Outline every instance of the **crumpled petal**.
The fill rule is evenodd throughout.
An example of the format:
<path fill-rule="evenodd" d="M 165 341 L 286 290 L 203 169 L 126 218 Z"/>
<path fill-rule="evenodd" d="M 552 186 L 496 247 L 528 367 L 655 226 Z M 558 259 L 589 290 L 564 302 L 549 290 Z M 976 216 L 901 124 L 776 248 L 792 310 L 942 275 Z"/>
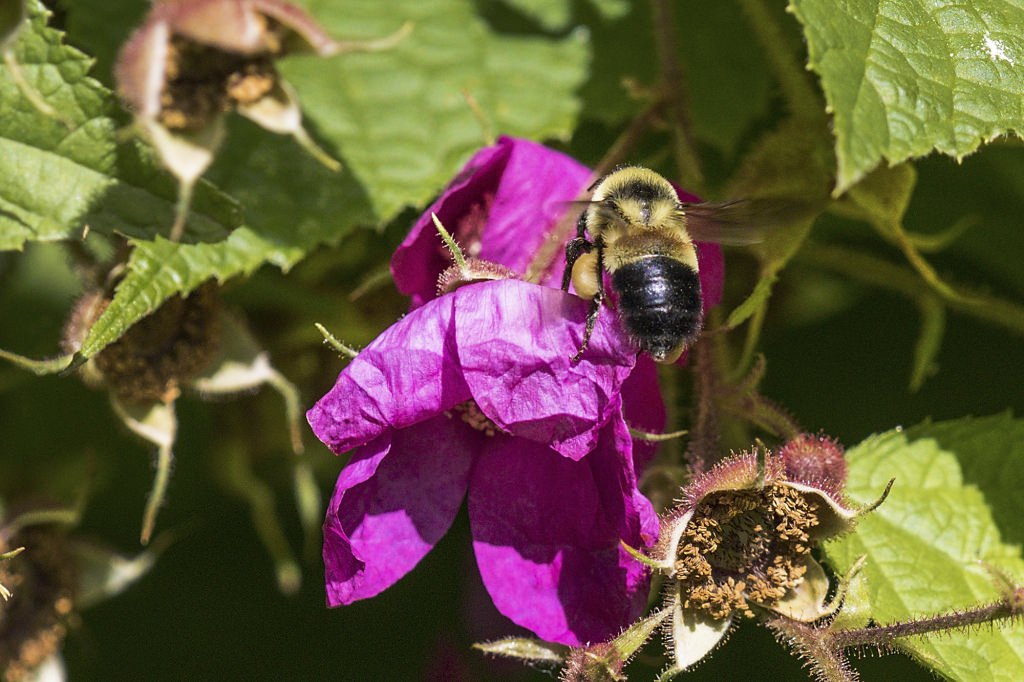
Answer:
<path fill-rule="evenodd" d="M 465 286 L 455 292 L 456 342 L 464 379 L 481 411 L 500 427 L 514 435 L 545 444 L 569 458 L 579 460 L 594 448 L 600 428 L 619 407 L 618 395 L 635 362 L 636 352 L 612 316 L 602 316 L 596 325 L 586 353 L 578 363 L 569 362 L 571 356 L 580 345 L 588 303 L 558 290 L 513 279 Z"/>
<path fill-rule="evenodd" d="M 454 319 L 455 299 L 452 295 L 433 300 L 430 305 L 414 311 L 386 330 L 356 356 L 340 374 L 334 387 L 307 412 L 307 419 L 318 438 L 337 454 L 369 442 L 389 430 L 407 427 L 429 418 L 471 398 L 456 358 Z"/>
<path fill-rule="evenodd" d="M 533 142 L 502 136 L 495 145 L 477 152 L 444 192 L 419 219 L 393 256 L 391 268 L 397 288 L 411 298 L 413 309 L 436 296 L 437 277 L 452 263 L 441 248 L 430 213 L 435 213 L 442 223 L 473 256 L 503 265 L 523 274 L 553 225 L 568 210 L 564 203 L 573 200 L 586 186 L 591 171 L 572 158 Z M 479 243 L 479 252 L 459 232 L 460 221 L 476 206 L 486 211 L 486 233 L 473 236 Z M 556 259 L 556 266 L 539 282 L 547 286 L 560 287 L 562 259 Z M 482 204 L 490 196 L 490 206 Z"/>
<path fill-rule="evenodd" d="M 483 434 L 468 427 L 459 420 L 440 415 L 413 428 L 382 436 L 357 451 L 339 476 L 325 519 L 323 552 L 328 606 L 337 606 L 376 595 L 408 573 L 450 528 L 465 494 L 474 453 L 482 447 Z"/>
<path fill-rule="evenodd" d="M 469 514 L 477 561 L 482 578 L 498 610 L 515 622 L 537 633 L 543 639 L 573 646 L 607 639 L 640 614 L 646 605 L 649 578 L 645 569 L 620 548 L 620 539 L 638 547 L 654 540 L 640 531 L 657 525 L 651 504 L 637 492 L 631 462 L 628 431 L 620 418 L 604 429 L 597 448 L 579 463 L 563 457 L 540 444 L 496 438 L 476 462 L 470 483 Z"/>
<path fill-rule="evenodd" d="M 593 448 L 599 428 L 608 420 L 622 384 L 631 370 L 637 354 L 611 317 L 597 324 L 587 352 L 580 362 L 572 365 L 569 358 L 580 344 L 587 303 L 554 289 L 512 279 L 472 284 L 418 308 L 381 334 L 342 371 L 334 387 L 306 414 L 314 433 L 336 454 L 366 443 L 391 429 L 406 428 L 473 398 L 486 416 L 513 435 L 548 444 L 567 457 L 579 459 Z"/>

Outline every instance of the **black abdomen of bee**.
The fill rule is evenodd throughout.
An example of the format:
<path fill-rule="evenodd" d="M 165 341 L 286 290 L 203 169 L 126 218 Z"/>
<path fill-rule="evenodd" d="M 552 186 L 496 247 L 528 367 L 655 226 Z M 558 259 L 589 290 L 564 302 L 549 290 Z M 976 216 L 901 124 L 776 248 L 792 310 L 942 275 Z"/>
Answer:
<path fill-rule="evenodd" d="M 616 269 L 612 274 L 612 285 L 619 297 L 619 315 L 627 331 L 639 346 L 656 360 L 661 360 L 683 345 L 688 345 L 695 340 L 700 331 L 702 320 L 701 290 L 697 270 L 679 260 L 663 254 L 640 259 Z"/>

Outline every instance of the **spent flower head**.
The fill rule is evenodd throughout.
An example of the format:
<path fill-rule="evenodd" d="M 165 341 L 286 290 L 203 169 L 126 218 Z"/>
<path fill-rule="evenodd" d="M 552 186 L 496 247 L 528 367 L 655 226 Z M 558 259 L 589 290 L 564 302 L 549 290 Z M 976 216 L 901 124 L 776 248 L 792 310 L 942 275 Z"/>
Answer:
<path fill-rule="evenodd" d="M 89 386 L 108 390 L 113 409 L 125 427 L 157 448 L 155 481 L 143 515 L 141 541 L 148 544 L 168 488 L 177 433 L 176 401 L 185 390 L 207 398 L 231 396 L 269 384 L 284 396 L 292 447 L 296 453 L 303 451 L 298 424 L 300 413 L 297 389 L 271 365 L 269 356 L 252 336 L 243 322 L 222 306 L 218 284 L 211 279 L 186 296 L 174 295 L 79 367 L 81 377 Z M 72 310 L 64 330 L 63 346 L 68 358 L 79 351 L 84 339 L 112 300 L 111 284 L 85 292 Z M 285 592 L 297 587 L 299 569 L 293 557 L 280 551 L 282 544 L 269 536 L 278 531 L 265 522 L 260 527 L 261 536 L 275 557 L 280 585 Z M 230 484 L 244 472 L 235 464 L 222 479 Z M 296 470 L 304 470 L 305 464 L 295 462 Z M 258 496 L 253 496 L 253 505 L 261 504 Z M 315 520 L 306 526 L 315 529 Z"/>
<path fill-rule="evenodd" d="M 122 48 L 116 67 L 117 90 L 135 117 L 136 125 L 156 150 L 161 161 L 180 182 L 179 214 L 171 234 L 172 240 L 180 239 L 193 185 L 210 164 L 224 136 L 224 115 L 235 111 L 274 133 L 290 135 L 324 164 L 335 170 L 341 166 L 312 141 L 302 124 L 302 116 L 293 88 L 279 76 L 274 61 L 290 53 L 303 52 L 325 57 L 346 52 L 387 48 L 405 35 L 406 27 L 390 38 L 367 42 L 341 42 L 333 39 L 314 20 L 296 6 L 281 0 L 157 0 L 143 23 Z"/>
<path fill-rule="evenodd" d="M 651 553 L 651 564 L 667 577 L 666 607 L 673 611 L 669 630 L 675 669 L 683 670 L 697 662 L 722 641 L 737 618 L 751 618 L 763 613 L 777 614 L 791 620 L 810 623 L 834 614 L 839 600 L 829 601 L 829 577 L 811 553 L 819 542 L 852 529 L 857 516 L 871 509 L 852 509 L 841 499 L 846 467 L 840 447 L 831 439 L 802 434 L 783 446 L 778 453 L 760 448 L 730 457 L 698 476 L 682 490 L 681 504 L 661 519 L 661 538 Z"/>

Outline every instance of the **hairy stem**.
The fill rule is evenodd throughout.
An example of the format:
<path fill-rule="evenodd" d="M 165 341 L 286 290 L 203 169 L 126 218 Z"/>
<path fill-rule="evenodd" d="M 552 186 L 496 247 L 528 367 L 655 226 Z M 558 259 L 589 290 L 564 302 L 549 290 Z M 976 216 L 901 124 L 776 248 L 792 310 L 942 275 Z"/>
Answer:
<path fill-rule="evenodd" d="M 827 630 L 782 617 L 769 620 L 765 623 L 779 641 L 793 650 L 809 669 L 813 676 L 821 682 L 853 682 L 859 679 L 840 649 L 833 644 Z"/>
<path fill-rule="evenodd" d="M 1024 590 L 1018 589 L 1011 596 L 990 604 L 944 614 L 895 623 L 887 625 L 835 631 L 830 633 L 830 638 L 834 645 L 841 648 L 857 647 L 867 645 L 884 647 L 891 646 L 900 638 L 954 630 L 965 630 L 972 627 L 1001 620 L 1017 618 L 1021 615 L 1021 594 Z"/>

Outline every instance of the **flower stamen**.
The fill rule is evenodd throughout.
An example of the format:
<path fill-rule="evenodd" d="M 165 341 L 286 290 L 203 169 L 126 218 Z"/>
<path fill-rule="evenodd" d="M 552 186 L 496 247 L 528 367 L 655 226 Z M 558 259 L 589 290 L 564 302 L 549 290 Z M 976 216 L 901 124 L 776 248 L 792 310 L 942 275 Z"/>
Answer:
<path fill-rule="evenodd" d="M 812 529 L 819 525 L 817 500 L 785 485 L 774 484 L 758 489 L 717 492 L 705 498 L 690 521 L 679 545 L 675 565 L 676 578 L 682 585 L 684 608 L 705 611 L 711 618 L 724 619 L 736 612 L 748 617 L 754 616 L 750 603 L 773 607 L 791 590 L 801 583 L 807 570 L 806 561 L 810 553 L 810 536 Z"/>
<path fill-rule="evenodd" d="M 474 400 L 468 400 L 455 406 L 447 413 L 449 417 L 457 415 L 461 420 L 476 430 L 481 432 L 490 437 L 494 436 L 502 431 L 493 421 L 484 414 Z"/>

